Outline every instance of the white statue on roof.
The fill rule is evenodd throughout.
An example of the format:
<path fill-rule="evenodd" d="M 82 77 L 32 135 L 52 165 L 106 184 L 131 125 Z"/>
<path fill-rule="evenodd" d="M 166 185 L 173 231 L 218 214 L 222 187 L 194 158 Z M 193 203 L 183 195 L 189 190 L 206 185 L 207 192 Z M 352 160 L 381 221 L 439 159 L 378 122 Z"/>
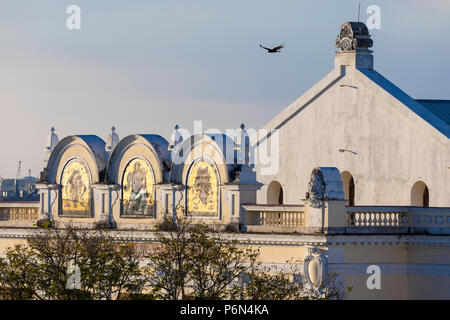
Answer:
<path fill-rule="evenodd" d="M 119 143 L 120 139 L 118 135 L 115 131 L 116 131 L 116 128 L 114 126 L 111 128 L 111 132 L 108 136 L 107 141 L 105 148 L 106 151 L 111 153 L 117 145 Z"/>
<path fill-rule="evenodd" d="M 174 131 L 171 136 L 169 146 L 169 150 L 173 150 L 172 149 L 183 141 L 183 137 L 178 125 L 177 125 L 174 127 Z"/>
<path fill-rule="evenodd" d="M 47 154 L 47 158 L 44 161 L 44 163 L 47 163 L 49 157 L 55 146 L 58 144 L 59 140 L 59 139 L 56 133 L 55 132 L 55 128 L 53 127 L 51 127 L 49 135 L 48 135 L 45 147 L 45 150 Z"/>

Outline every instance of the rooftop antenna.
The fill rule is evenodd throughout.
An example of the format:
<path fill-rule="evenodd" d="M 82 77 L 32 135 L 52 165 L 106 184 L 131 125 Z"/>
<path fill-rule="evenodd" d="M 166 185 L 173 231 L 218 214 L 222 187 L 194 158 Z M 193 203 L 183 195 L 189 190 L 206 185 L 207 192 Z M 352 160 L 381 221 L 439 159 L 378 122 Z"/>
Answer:
<path fill-rule="evenodd" d="M 358 2 L 358 22 L 360 22 L 360 2 Z"/>

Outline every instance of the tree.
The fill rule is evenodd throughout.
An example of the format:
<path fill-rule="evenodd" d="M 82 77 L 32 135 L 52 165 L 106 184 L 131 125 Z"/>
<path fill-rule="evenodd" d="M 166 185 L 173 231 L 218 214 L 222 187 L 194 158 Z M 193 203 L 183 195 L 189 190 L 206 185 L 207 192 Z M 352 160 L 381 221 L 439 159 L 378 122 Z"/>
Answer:
<path fill-rule="evenodd" d="M 256 300 L 326 300 L 343 299 L 344 295 L 342 291 L 342 285 L 337 279 L 336 274 L 325 274 L 323 282 L 319 288 L 312 287 L 307 282 L 300 271 L 302 264 L 298 261 L 287 260 L 285 265 L 289 266 L 289 271 L 277 271 L 270 267 L 264 267 L 260 265 L 249 274 L 249 279 L 244 288 L 244 295 L 245 299 Z"/>
<path fill-rule="evenodd" d="M 27 245 L 19 245 L 8 250 L 6 259 L 0 259 L 0 291 L 4 299 L 50 299 L 61 300 L 84 299 L 121 299 L 125 293 L 140 293 L 145 285 L 145 276 L 140 265 L 142 255 L 137 252 L 133 243 L 129 242 L 117 242 L 104 231 L 97 230 L 93 231 L 79 230 L 69 225 L 64 229 L 55 230 L 48 229 L 37 232 L 27 240 Z"/>
<path fill-rule="evenodd" d="M 188 219 L 179 219 L 176 228 L 166 221 L 164 225 L 170 232 L 158 230 L 155 233 L 159 247 L 147 255 L 149 261 L 147 271 L 151 279 L 150 287 L 154 295 L 160 299 L 238 299 L 281 300 L 314 299 L 328 299 L 341 298 L 338 283 L 329 281 L 334 277 L 327 277 L 324 285 L 318 290 L 307 285 L 305 279 L 299 276 L 301 264 L 297 261 L 285 261 L 290 268 L 288 272 L 275 270 L 269 266 L 261 264 L 259 251 L 246 245 L 242 245 L 230 236 L 224 237 L 224 233 L 213 232 L 207 225 L 198 222 L 194 223 Z"/>
<path fill-rule="evenodd" d="M 152 275 L 151 290 L 159 299 L 213 299 L 234 298 L 239 295 L 239 287 L 234 284 L 241 274 L 251 269 L 256 260 L 258 253 L 250 248 L 238 246 L 236 242 L 221 238 L 218 233 L 212 231 L 205 225 L 201 223 L 192 224 L 188 219 L 180 219 L 177 227 L 170 232 L 156 230 L 155 234 L 160 247 L 149 255 L 148 273 Z"/>
<path fill-rule="evenodd" d="M 0 258 L 0 299 L 44 299 L 61 300 L 84 299 L 239 299 L 265 300 L 334 299 L 342 298 L 341 287 L 334 276 L 326 276 L 323 287 L 313 288 L 300 276 L 302 264 L 297 261 L 285 261 L 290 270 L 277 270 L 261 262 L 259 251 L 237 241 L 232 234 L 219 233 L 200 222 L 192 223 L 191 219 L 178 219 L 177 225 L 166 220 L 155 232 L 156 240 L 150 251 L 131 241 L 119 241 L 106 231 L 77 229 L 69 225 L 64 229 L 55 230 L 51 229 L 39 230 L 27 240 L 27 245 L 18 245 L 8 250 L 5 258 Z"/>

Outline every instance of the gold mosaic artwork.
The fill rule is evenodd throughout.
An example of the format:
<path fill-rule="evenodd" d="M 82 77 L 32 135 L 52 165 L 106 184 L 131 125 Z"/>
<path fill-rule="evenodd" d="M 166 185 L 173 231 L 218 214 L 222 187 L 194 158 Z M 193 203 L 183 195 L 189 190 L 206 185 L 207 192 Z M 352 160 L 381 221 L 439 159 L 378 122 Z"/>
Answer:
<path fill-rule="evenodd" d="M 62 215 L 90 216 L 90 182 L 88 170 L 83 162 L 77 159 L 76 159 L 69 162 L 64 169 L 61 180 Z"/>
<path fill-rule="evenodd" d="M 188 214 L 195 216 L 216 216 L 218 211 L 217 209 L 218 189 L 218 178 L 213 166 L 204 160 L 193 165 L 190 171 L 187 184 L 188 190 Z"/>
<path fill-rule="evenodd" d="M 123 175 L 122 188 L 122 216 L 149 216 L 153 215 L 153 203 L 154 205 L 153 192 L 154 178 L 152 170 L 148 163 L 142 159 L 133 159 L 127 166 Z"/>

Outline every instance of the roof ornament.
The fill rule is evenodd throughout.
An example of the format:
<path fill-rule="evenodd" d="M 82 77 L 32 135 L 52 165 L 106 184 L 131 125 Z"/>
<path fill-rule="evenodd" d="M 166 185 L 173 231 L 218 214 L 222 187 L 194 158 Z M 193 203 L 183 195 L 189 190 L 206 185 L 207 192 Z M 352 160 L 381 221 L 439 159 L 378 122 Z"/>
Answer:
<path fill-rule="evenodd" d="M 174 128 L 174 132 L 172 133 L 169 146 L 169 150 L 173 150 L 172 149 L 183 141 L 183 137 L 179 129 L 180 129 L 178 123 Z"/>
<path fill-rule="evenodd" d="M 243 122 L 240 126 L 240 130 L 237 130 L 237 133 L 234 139 L 234 143 L 236 152 L 236 158 L 237 164 L 249 164 L 250 150 L 250 139 L 248 134 L 245 128 L 245 124 Z"/>
<path fill-rule="evenodd" d="M 57 134 L 55 134 L 55 128 L 51 126 L 50 133 L 47 138 L 46 146 L 45 147 L 45 151 L 50 155 L 51 152 L 56 145 L 59 141 Z"/>
<path fill-rule="evenodd" d="M 44 159 L 44 166 L 46 166 L 49 158 L 55 146 L 58 144 L 59 140 L 59 139 L 56 133 L 55 132 L 55 128 L 52 126 L 50 130 L 50 132 L 47 138 L 46 144 L 44 149 L 46 153 L 46 159 Z"/>
<path fill-rule="evenodd" d="M 372 40 L 367 27 L 364 23 L 360 22 L 345 22 L 341 27 L 335 43 L 335 47 L 343 51 L 351 51 L 361 49 L 367 49 L 373 47 L 373 40 Z"/>
<path fill-rule="evenodd" d="M 120 140 L 119 136 L 116 132 L 116 129 L 114 125 L 111 129 L 111 133 L 108 135 L 107 142 L 105 148 L 106 151 L 108 152 L 112 152 L 119 142 Z"/>

